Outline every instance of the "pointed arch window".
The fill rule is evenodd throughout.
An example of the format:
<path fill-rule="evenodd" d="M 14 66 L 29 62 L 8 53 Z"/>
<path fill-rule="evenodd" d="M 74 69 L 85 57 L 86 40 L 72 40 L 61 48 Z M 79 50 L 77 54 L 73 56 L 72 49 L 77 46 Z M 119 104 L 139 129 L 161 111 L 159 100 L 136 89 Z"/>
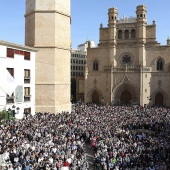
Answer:
<path fill-rule="evenodd" d="M 118 33 L 118 39 L 122 39 L 122 30 L 119 30 Z"/>
<path fill-rule="evenodd" d="M 135 38 L 136 36 L 136 32 L 133 28 L 131 31 L 131 38 Z"/>
<path fill-rule="evenodd" d="M 96 59 L 93 63 L 93 71 L 98 71 L 98 61 Z"/>
<path fill-rule="evenodd" d="M 125 39 L 128 39 L 129 37 L 129 31 L 127 30 L 125 30 Z"/>
<path fill-rule="evenodd" d="M 163 63 L 162 59 L 158 59 L 157 62 L 157 69 L 158 71 L 162 71 L 163 69 Z"/>

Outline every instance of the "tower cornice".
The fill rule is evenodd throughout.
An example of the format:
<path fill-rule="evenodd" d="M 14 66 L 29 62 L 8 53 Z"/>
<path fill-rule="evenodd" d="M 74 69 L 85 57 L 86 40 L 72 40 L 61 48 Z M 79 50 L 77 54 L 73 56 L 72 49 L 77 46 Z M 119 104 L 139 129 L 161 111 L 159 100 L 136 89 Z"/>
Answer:
<path fill-rule="evenodd" d="M 36 11 L 32 10 L 34 11 L 29 12 L 23 16 L 25 16 L 25 17 L 30 15 L 34 13 L 56 13 L 66 16 L 66 17 L 70 17 L 71 19 L 71 16 L 65 13 L 61 12 L 57 10 L 34 10 Z"/>

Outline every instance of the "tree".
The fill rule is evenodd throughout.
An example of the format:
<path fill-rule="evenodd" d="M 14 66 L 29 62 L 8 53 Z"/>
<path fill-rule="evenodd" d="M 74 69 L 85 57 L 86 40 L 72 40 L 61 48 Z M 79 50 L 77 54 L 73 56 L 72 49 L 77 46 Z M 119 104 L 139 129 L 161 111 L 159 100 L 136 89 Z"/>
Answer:
<path fill-rule="evenodd" d="M 2 124 L 8 119 L 8 115 L 7 111 L 4 110 L 0 112 L 0 124 Z"/>

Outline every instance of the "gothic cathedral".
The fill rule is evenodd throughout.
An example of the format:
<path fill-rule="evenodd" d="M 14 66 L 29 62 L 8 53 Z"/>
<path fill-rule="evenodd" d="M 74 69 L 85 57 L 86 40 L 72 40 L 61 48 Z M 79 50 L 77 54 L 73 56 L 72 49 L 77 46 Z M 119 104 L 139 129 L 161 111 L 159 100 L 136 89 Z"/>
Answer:
<path fill-rule="evenodd" d="M 170 79 L 170 40 L 167 38 L 167 45 L 161 45 L 156 40 L 156 24 L 154 20 L 151 25 L 147 25 L 147 11 L 145 5 L 139 5 L 136 9 L 136 17 L 134 17 L 118 19 L 118 12 L 117 8 L 110 8 L 108 11 L 108 27 L 103 27 L 102 23 L 99 30 L 100 34 L 98 47 L 94 48 L 90 47 L 90 43 L 88 44 L 87 55 L 87 65 L 85 75 L 85 89 L 84 98 L 85 102 L 103 103 L 118 105 L 139 104 L 142 106 L 147 106 L 160 105 L 170 106 L 170 89 L 169 85 Z"/>

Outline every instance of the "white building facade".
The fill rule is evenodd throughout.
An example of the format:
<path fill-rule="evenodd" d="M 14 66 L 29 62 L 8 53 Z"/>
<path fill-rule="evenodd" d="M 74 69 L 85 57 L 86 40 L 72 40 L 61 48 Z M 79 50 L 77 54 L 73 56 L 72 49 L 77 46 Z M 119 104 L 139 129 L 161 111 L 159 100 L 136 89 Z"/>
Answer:
<path fill-rule="evenodd" d="M 0 89 L 0 111 L 5 110 L 14 114 L 15 114 L 15 117 L 19 119 L 23 117 L 24 113 L 28 113 L 35 114 L 35 57 L 36 49 L 25 46 L 15 44 L 3 41 L 0 41 L 0 67 L 4 66 L 4 72 L 2 72 L 2 68 L 0 74 L 5 76 L 5 72 L 8 70 L 11 75 L 14 79 L 15 85 L 16 87 L 13 92 L 12 95 L 8 95 L 5 91 L 3 86 Z M 6 81 L 6 88 L 10 88 L 10 84 Z"/>

